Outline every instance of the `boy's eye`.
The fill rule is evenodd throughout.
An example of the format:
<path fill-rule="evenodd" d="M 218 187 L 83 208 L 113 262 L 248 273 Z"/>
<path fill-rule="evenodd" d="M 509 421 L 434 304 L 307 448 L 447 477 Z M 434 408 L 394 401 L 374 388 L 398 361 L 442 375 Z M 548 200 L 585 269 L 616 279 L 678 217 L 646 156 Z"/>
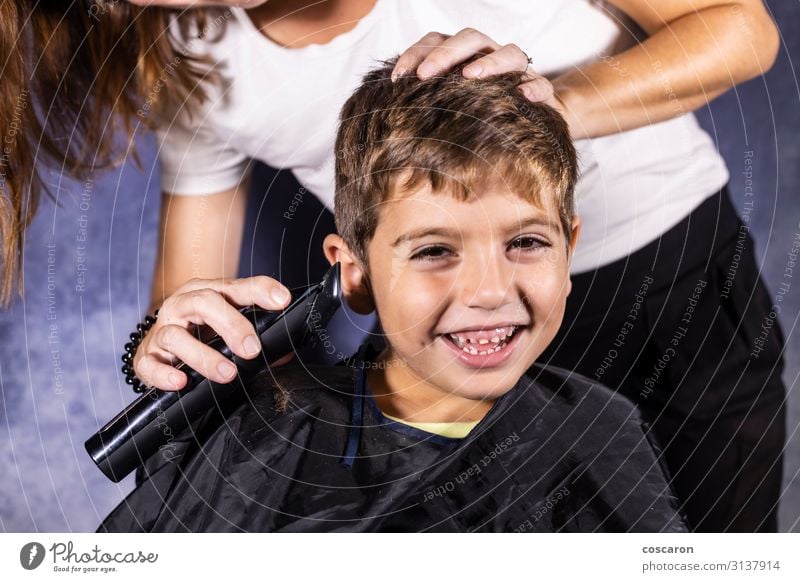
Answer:
<path fill-rule="evenodd" d="M 524 251 L 534 251 L 543 248 L 550 247 L 551 245 L 548 241 L 538 238 L 529 236 L 525 236 L 516 239 L 509 244 L 509 249 L 518 249 Z"/>
<path fill-rule="evenodd" d="M 430 261 L 452 255 L 452 251 L 442 246 L 435 245 L 426 247 L 418 251 L 411 256 L 411 260 L 424 261 Z"/>

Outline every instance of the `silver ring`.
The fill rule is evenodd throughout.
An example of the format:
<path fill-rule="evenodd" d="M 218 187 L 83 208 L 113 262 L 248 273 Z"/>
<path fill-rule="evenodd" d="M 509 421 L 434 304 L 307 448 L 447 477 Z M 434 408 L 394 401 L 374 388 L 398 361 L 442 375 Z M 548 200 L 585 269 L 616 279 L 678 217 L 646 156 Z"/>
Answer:
<path fill-rule="evenodd" d="M 527 55 L 528 54 L 523 51 L 522 51 L 525 56 L 527 60 L 528 65 L 530 65 L 533 63 L 533 59 Z"/>

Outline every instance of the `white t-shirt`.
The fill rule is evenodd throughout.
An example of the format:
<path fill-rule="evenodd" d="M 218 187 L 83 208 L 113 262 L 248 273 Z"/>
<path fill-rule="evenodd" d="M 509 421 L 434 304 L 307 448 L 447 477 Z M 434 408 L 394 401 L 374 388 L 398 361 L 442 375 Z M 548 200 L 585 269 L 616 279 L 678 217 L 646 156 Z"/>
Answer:
<path fill-rule="evenodd" d="M 398 54 L 432 30 L 452 35 L 464 27 L 474 27 L 501 44 L 516 43 L 533 59 L 534 70 L 549 77 L 618 52 L 635 42 L 621 21 L 599 2 L 588 0 L 527 0 L 519 3 L 497 0 L 378 0 L 374 8 L 351 30 L 324 44 L 292 49 L 275 44 L 258 31 L 243 9 L 233 8 L 226 19 L 224 36 L 215 42 L 192 40 L 192 51 L 209 54 L 225 78 L 218 88 L 207 84 L 211 99 L 192 116 L 177 114 L 172 124 L 160 131 L 162 190 L 181 195 L 210 194 L 231 188 L 239 182 L 251 159 L 260 160 L 273 167 L 291 169 L 301 184 L 332 210 L 334 195 L 334 143 L 339 111 L 362 77 L 380 61 Z M 728 181 L 728 172 L 712 141 L 689 112 L 671 120 L 609 136 L 577 141 L 581 176 L 575 195 L 583 226 L 573 265 L 573 272 L 581 272 L 613 262 L 643 247 L 673 226 Z"/>

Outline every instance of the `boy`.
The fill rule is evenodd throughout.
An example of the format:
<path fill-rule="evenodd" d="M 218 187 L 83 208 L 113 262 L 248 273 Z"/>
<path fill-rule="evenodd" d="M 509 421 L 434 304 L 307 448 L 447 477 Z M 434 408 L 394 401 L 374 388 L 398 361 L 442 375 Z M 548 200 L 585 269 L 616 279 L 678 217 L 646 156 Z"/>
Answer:
<path fill-rule="evenodd" d="M 104 521 L 102 531 L 686 531 L 667 481 L 632 405 L 616 394 L 566 371 L 533 364 L 558 331 L 570 287 L 568 268 L 580 227 L 572 203 L 578 163 L 564 120 L 550 107 L 529 103 L 516 89 L 520 76 L 511 73 L 488 80 L 464 80 L 459 70 L 425 82 L 410 77 L 391 82 L 392 62 L 369 73 L 343 109 L 336 147 L 336 223 L 339 234 L 326 237 L 324 250 L 329 262 L 341 262 L 343 291 L 351 307 L 362 313 L 377 310 L 386 346 L 379 351 L 366 344 L 349 366 L 272 368 L 247 390 L 248 399 L 219 421 L 201 424 L 177 461 L 164 463 Z"/>

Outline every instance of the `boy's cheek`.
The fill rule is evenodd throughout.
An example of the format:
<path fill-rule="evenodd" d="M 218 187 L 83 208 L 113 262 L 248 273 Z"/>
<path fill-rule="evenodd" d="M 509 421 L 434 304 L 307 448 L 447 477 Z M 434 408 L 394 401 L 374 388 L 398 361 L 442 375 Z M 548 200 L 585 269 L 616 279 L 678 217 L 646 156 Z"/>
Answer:
<path fill-rule="evenodd" d="M 547 307 L 547 305 L 561 301 L 568 295 L 571 288 L 571 282 L 568 273 L 565 268 L 562 272 L 556 272 L 552 270 L 540 270 L 523 275 L 524 301 L 535 306 Z"/>
<path fill-rule="evenodd" d="M 396 277 L 393 282 L 394 284 L 388 288 L 387 300 L 399 304 L 404 308 L 424 309 L 430 311 L 431 307 L 441 304 L 452 286 L 440 278 L 427 276 L 423 273 L 405 273 Z M 427 313 L 416 313 L 420 317 L 424 317 Z"/>

